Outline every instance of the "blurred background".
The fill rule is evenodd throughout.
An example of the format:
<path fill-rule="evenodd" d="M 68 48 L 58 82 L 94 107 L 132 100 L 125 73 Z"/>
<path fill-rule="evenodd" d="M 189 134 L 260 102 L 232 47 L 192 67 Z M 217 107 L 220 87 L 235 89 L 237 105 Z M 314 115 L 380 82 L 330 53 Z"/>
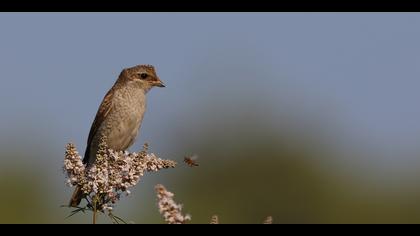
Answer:
<path fill-rule="evenodd" d="M 68 202 L 73 189 L 65 185 L 65 176 L 62 170 L 65 144 L 69 142 L 75 143 L 80 153 L 84 153 L 88 132 L 100 102 L 123 68 L 140 64 L 152 64 L 168 87 L 149 91 L 148 107 L 137 143 L 129 150 L 138 152 L 144 142 L 150 143 L 150 150 L 160 157 L 177 161 L 178 168 L 147 174 L 129 195 L 118 203 L 114 214 L 134 223 L 164 223 L 157 209 L 154 187 L 159 182 L 175 193 L 175 200 L 184 205 L 184 211 L 192 215 L 192 223 L 208 223 L 213 214 L 217 214 L 221 223 L 261 223 L 266 216 L 272 215 L 275 223 L 420 223 L 420 105 L 420 15 L 404 13 L 128 13 L 1 13 L 0 18 L 0 176 L 1 202 L 0 223 L 90 223 L 91 214 L 80 214 L 66 219 L 71 209 L 59 207 Z M 189 168 L 182 162 L 184 155 L 198 154 L 199 167 Z M 110 223 L 109 219 L 102 217 L 99 223 Z"/>

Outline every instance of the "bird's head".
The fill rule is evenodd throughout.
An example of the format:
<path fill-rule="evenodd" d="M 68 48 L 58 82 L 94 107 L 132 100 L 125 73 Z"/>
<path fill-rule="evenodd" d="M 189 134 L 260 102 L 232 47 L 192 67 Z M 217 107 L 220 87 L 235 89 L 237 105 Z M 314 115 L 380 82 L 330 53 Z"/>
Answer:
<path fill-rule="evenodd" d="M 151 89 L 153 87 L 166 87 L 157 75 L 155 69 L 152 65 L 138 65 L 133 67 L 127 68 L 123 70 L 120 77 L 123 76 L 126 81 L 130 83 L 133 83 L 147 90 Z"/>

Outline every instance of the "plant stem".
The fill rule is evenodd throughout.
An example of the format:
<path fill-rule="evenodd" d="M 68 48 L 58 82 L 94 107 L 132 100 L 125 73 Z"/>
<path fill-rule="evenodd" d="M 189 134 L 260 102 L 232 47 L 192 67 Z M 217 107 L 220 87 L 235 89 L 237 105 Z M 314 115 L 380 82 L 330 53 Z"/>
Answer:
<path fill-rule="evenodd" d="M 95 224 L 96 224 L 97 207 L 97 204 L 96 195 L 92 202 L 93 204 L 93 216 L 92 223 Z"/>
<path fill-rule="evenodd" d="M 96 213 L 97 213 L 96 209 L 94 209 L 93 214 L 93 224 L 96 224 Z"/>

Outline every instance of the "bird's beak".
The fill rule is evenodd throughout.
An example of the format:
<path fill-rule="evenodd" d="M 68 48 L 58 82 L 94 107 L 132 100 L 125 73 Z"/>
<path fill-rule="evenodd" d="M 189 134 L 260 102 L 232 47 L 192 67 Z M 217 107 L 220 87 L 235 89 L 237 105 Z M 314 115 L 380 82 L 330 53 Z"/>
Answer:
<path fill-rule="evenodd" d="M 157 80 L 153 82 L 153 86 L 160 87 L 166 87 L 162 81 L 158 78 L 157 79 Z"/>

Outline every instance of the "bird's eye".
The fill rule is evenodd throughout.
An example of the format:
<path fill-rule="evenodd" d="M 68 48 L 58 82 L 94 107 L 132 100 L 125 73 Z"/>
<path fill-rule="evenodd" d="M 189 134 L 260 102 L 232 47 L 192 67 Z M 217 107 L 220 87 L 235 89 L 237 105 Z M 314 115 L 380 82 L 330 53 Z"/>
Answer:
<path fill-rule="evenodd" d="M 146 79 L 148 76 L 148 74 L 146 73 L 140 73 L 140 77 L 143 79 Z"/>

